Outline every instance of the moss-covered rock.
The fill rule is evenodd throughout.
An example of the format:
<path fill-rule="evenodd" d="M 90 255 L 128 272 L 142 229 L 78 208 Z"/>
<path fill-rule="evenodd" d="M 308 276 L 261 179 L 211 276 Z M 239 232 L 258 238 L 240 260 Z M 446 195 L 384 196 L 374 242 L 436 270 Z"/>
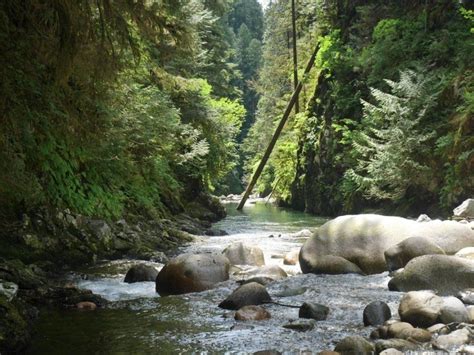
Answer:
<path fill-rule="evenodd" d="M 26 312 L 20 304 L 16 302 L 11 302 L 4 296 L 0 294 L 0 352 L 18 352 L 25 348 L 30 340 L 30 325 L 26 315 Z"/>

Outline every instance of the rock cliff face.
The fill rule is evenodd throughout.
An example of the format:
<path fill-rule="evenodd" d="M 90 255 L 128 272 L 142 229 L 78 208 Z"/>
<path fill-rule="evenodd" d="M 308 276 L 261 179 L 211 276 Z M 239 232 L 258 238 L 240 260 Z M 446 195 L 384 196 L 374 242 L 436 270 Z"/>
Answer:
<path fill-rule="evenodd" d="M 290 203 L 293 208 L 320 215 L 335 215 L 341 212 L 342 201 L 337 191 L 337 187 L 343 175 L 344 169 L 336 160 L 337 153 L 341 148 L 337 142 L 338 138 L 333 126 L 333 122 L 335 115 L 336 106 L 333 101 L 330 88 L 332 79 L 326 78 L 327 72 L 322 72 L 319 77 L 314 96 L 309 106 L 308 111 L 311 116 L 308 120 L 299 144 L 296 172 L 296 177 L 292 186 L 292 198 Z"/>
<path fill-rule="evenodd" d="M 447 214 L 449 207 L 460 203 L 471 188 L 472 182 L 442 168 L 448 164 L 456 164 L 449 160 L 456 155 L 461 156 L 465 148 L 453 146 L 450 154 L 432 148 L 439 142 L 459 133 L 459 139 L 464 140 L 472 131 L 472 125 L 462 124 L 456 134 L 454 121 L 449 128 L 447 124 L 453 117 L 462 98 L 452 93 L 454 89 L 448 82 L 442 84 L 445 95 L 436 99 L 436 109 L 427 116 L 419 131 L 430 129 L 434 135 L 424 151 L 418 149 L 410 157 L 413 161 L 427 167 L 427 179 L 414 181 L 420 177 L 413 173 L 403 177 L 404 181 L 409 180 L 402 195 L 395 198 L 381 195 L 374 196 L 367 194 L 368 186 L 358 186 L 357 180 L 348 178 L 346 173 L 360 166 L 361 156 L 355 146 L 358 135 L 368 132 L 363 113 L 362 99 L 373 104 L 375 99 L 371 94 L 371 87 L 390 93 L 385 79 L 397 81 L 402 71 L 410 69 L 422 73 L 429 67 L 429 75 L 446 72 L 453 77 L 464 77 L 462 66 L 456 64 L 457 46 L 451 54 L 444 56 L 434 51 L 434 46 L 448 33 L 454 38 L 456 33 L 463 34 L 470 31 L 460 14 L 459 5 L 447 0 L 437 2 L 411 1 L 389 1 L 382 4 L 376 1 L 340 1 L 331 3 L 333 13 L 319 22 L 321 48 L 316 63 L 318 74 L 313 96 L 306 108 L 306 117 L 300 129 L 295 176 L 291 189 L 291 198 L 285 202 L 294 208 L 316 214 L 333 216 L 345 213 L 359 213 L 369 209 L 405 215 L 426 212 L 434 214 Z M 373 171 L 362 169 L 362 176 L 371 179 L 380 179 L 380 174 L 372 177 Z M 438 207 L 441 201 L 444 205 L 442 212 Z M 394 181 L 386 181 L 387 187 Z M 415 33 L 424 33 L 423 38 Z M 362 160 L 370 160 L 365 155 Z"/>

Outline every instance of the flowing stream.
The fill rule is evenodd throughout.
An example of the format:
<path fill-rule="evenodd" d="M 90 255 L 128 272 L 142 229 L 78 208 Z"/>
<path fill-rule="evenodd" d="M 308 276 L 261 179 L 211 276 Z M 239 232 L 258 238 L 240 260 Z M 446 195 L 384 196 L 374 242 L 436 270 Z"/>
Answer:
<path fill-rule="evenodd" d="M 238 286 L 234 279 L 220 284 L 214 289 L 204 292 L 177 296 L 159 297 L 155 292 L 154 281 L 129 284 L 122 283 L 126 269 L 136 261 L 119 261 L 109 262 L 70 276 L 82 288 L 89 289 L 113 302 L 107 308 L 89 312 L 74 310 L 42 310 L 30 354 L 72 354 L 93 353 L 108 354 L 124 353 L 131 354 L 152 353 L 167 354 L 190 353 L 252 353 L 264 350 L 275 350 L 290 354 L 298 354 L 304 351 L 332 350 L 337 341 L 349 335 L 359 335 L 368 336 L 373 328 L 363 326 L 362 313 L 365 305 L 377 299 L 387 302 L 395 315 L 401 294 L 388 291 L 387 284 L 389 279 L 387 273 L 369 276 L 349 275 L 302 275 L 298 266 L 284 266 L 282 256 L 291 250 L 300 248 L 304 238 L 295 237 L 295 232 L 304 229 L 313 229 L 324 223 L 326 219 L 262 204 L 246 205 L 243 212 L 237 212 L 233 204 L 228 205 L 229 216 L 214 226 L 228 232 L 229 236 L 217 237 L 200 237 L 192 244 L 182 248 L 177 252 L 220 252 L 229 244 L 239 241 L 258 246 L 264 251 L 266 263 L 279 265 L 290 275 L 287 279 L 269 284 L 267 288 L 273 299 L 285 304 L 300 305 L 305 301 L 327 305 L 331 309 L 327 320 L 318 322 L 312 331 L 302 332 L 286 329 L 281 326 L 298 318 L 298 309 L 283 307 L 271 304 L 265 306 L 272 315 L 272 319 L 256 322 L 235 322 L 232 312 L 220 309 L 216 306 Z M 159 269 L 163 265 L 155 264 Z"/>

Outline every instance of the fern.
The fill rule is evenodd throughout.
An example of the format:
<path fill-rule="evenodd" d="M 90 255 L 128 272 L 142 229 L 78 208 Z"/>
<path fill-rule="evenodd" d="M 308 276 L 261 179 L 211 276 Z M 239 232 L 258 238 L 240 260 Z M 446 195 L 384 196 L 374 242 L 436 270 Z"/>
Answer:
<path fill-rule="evenodd" d="M 423 152 L 429 147 L 428 143 L 433 139 L 435 132 L 428 124 L 428 116 L 436 101 L 437 94 L 433 94 L 432 79 L 424 74 L 408 70 L 400 73 L 399 81 L 385 80 L 391 90 L 390 93 L 372 88 L 371 93 L 374 100 L 374 104 L 362 100 L 364 116 L 362 122 L 362 132 L 354 136 L 354 140 L 352 145 L 358 160 L 355 167 L 347 171 L 345 177 L 357 186 L 357 190 L 363 192 L 368 198 L 398 201 L 404 198 L 409 187 L 430 188 L 430 168 L 422 160 Z"/>

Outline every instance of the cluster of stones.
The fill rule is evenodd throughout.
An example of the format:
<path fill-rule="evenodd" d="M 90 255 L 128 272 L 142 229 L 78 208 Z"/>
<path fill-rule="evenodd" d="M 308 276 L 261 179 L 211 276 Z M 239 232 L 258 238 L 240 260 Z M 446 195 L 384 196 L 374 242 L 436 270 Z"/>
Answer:
<path fill-rule="evenodd" d="M 430 291 L 415 291 L 409 292 L 403 296 L 400 302 L 398 311 L 399 319 L 392 319 L 388 306 L 382 302 L 374 302 L 367 306 L 364 312 L 364 325 L 378 326 L 370 335 L 370 339 L 357 336 L 348 337 L 340 341 L 334 350 L 343 353 L 347 352 L 358 353 L 397 354 L 410 351 L 433 350 L 470 352 L 474 349 L 468 345 L 474 338 L 474 308 L 471 304 L 474 299 L 474 290 L 467 290 L 455 296 L 441 297 Z"/>

